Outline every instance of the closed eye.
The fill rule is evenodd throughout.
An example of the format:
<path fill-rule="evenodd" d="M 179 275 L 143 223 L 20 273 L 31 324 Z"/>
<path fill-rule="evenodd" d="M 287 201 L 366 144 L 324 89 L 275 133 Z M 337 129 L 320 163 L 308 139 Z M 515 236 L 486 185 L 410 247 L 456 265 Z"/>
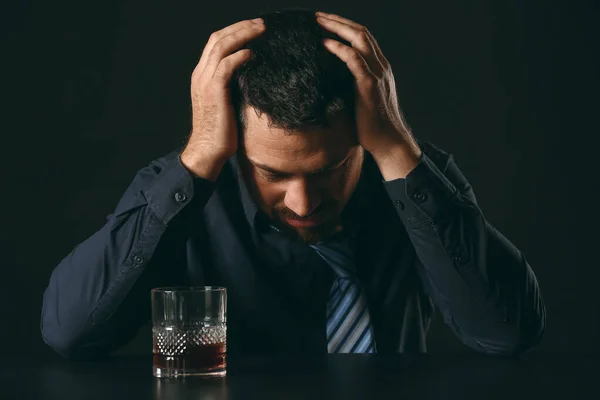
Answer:
<path fill-rule="evenodd" d="M 267 181 L 273 182 L 282 180 L 287 177 L 287 175 L 278 173 L 266 172 L 262 172 L 263 176 L 265 177 Z"/>
<path fill-rule="evenodd" d="M 261 173 L 266 180 L 270 182 L 274 182 L 283 180 L 289 178 L 292 174 L 281 173 L 262 169 Z M 315 172 L 309 175 L 316 177 L 322 177 L 330 174 L 339 170 L 346 165 L 347 165 L 350 160 L 349 156 L 343 163 L 332 168 L 327 169 L 320 171 Z"/>
<path fill-rule="evenodd" d="M 348 157 L 343 163 L 339 165 L 329 169 L 322 171 L 317 172 L 314 174 L 315 176 L 324 175 L 335 172 L 345 166 L 349 162 L 350 158 Z"/>

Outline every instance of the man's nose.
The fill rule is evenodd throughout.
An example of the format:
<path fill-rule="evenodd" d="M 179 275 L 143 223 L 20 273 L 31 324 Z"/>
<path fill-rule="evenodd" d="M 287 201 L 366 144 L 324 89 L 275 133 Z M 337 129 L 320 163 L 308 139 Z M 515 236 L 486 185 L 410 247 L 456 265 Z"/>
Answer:
<path fill-rule="evenodd" d="M 286 192 L 284 204 L 291 210 L 301 217 L 309 217 L 315 209 L 321 204 L 321 196 L 319 195 L 317 185 L 316 185 L 305 178 L 299 178 L 290 184 Z"/>

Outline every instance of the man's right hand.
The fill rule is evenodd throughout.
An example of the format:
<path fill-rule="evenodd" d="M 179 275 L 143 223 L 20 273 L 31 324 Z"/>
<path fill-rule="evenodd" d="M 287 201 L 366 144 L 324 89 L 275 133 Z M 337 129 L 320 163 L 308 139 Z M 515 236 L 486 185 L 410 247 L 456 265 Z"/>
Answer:
<path fill-rule="evenodd" d="M 193 72 L 191 78 L 192 122 L 192 131 L 187 144 L 180 157 L 182 164 L 195 175 L 215 182 L 225 162 L 237 152 L 238 142 L 237 125 L 229 87 L 229 82 L 235 69 L 250 59 L 251 54 L 250 50 L 246 49 L 235 51 L 251 40 L 259 36 L 265 29 L 263 20 L 258 18 L 258 22 L 247 20 L 241 21 L 213 33 L 210 37 L 204 49 L 200 60 Z"/>

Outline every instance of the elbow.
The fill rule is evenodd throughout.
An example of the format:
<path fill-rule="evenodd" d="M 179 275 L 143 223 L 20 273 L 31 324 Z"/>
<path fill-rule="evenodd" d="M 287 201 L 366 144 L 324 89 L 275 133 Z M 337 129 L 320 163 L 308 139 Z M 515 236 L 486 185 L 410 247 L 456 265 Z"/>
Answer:
<path fill-rule="evenodd" d="M 527 353 L 539 345 L 542 339 L 546 328 L 546 310 L 542 300 L 537 308 L 531 313 L 529 318 L 526 318 L 526 322 L 522 322 L 517 328 L 519 340 L 514 349 L 514 353 L 515 355 Z"/>
<path fill-rule="evenodd" d="M 59 309 L 48 302 L 46 296 L 44 296 L 40 322 L 40 331 L 42 339 L 49 347 L 65 359 L 72 360 L 87 360 L 100 358 L 100 354 L 96 350 L 96 346 L 90 346 L 85 344 L 84 332 L 88 321 L 86 318 L 76 318 L 72 315 L 68 317 L 60 314 Z"/>
<path fill-rule="evenodd" d="M 83 336 L 72 331 L 58 329 L 54 326 L 50 329 L 42 320 L 41 329 L 41 335 L 44 342 L 53 350 L 65 359 L 73 361 L 88 361 L 101 359 L 108 356 L 108 352 L 102 350 L 101 346 L 97 346 L 87 342 Z"/>
<path fill-rule="evenodd" d="M 42 323 L 41 330 L 41 335 L 44 342 L 53 350 L 61 356 L 66 359 L 72 360 L 77 359 L 77 352 L 73 341 L 68 340 L 64 337 L 51 330 L 44 328 Z"/>
<path fill-rule="evenodd" d="M 43 310 L 42 318 L 40 324 L 40 328 L 42 340 L 53 350 L 65 359 L 72 360 L 78 360 L 81 358 L 78 350 L 77 341 L 77 335 L 71 330 L 67 329 L 62 325 L 58 323 L 58 319 L 54 311 L 48 310 L 45 313 Z"/>
<path fill-rule="evenodd" d="M 518 356 L 529 352 L 535 348 L 541 342 L 545 329 L 546 322 L 544 313 L 539 319 L 539 320 L 525 326 L 505 331 L 503 337 L 496 340 L 475 340 L 479 351 L 489 355 L 506 356 Z"/>
<path fill-rule="evenodd" d="M 538 346 L 542 339 L 545 332 L 546 326 L 546 315 L 544 309 L 538 320 L 533 323 L 522 329 L 521 335 L 521 339 L 518 347 L 516 350 L 516 354 L 523 354 L 528 352 Z"/>
<path fill-rule="evenodd" d="M 40 331 L 42 339 L 49 347 L 64 358 L 69 359 L 73 359 L 76 355 L 75 345 L 76 337 L 73 333 L 73 329 L 69 329 L 66 325 L 72 325 L 67 318 L 61 318 L 56 299 L 49 287 L 44 292 L 41 312 L 40 325 Z"/>

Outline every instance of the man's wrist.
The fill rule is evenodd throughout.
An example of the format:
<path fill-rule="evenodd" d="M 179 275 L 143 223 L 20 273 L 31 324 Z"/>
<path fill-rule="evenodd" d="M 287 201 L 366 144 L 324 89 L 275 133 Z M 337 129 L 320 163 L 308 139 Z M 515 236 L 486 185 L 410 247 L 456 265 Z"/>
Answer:
<path fill-rule="evenodd" d="M 213 155 L 198 153 L 193 155 L 189 154 L 184 151 L 179 157 L 182 164 L 193 176 L 202 178 L 212 182 L 216 181 L 221 171 L 227 160 L 226 158 L 214 156 Z"/>
<path fill-rule="evenodd" d="M 399 144 L 401 145 L 392 146 L 384 151 L 370 153 L 378 166 L 385 181 L 389 181 L 401 178 L 405 179 L 408 174 L 418 165 L 422 157 L 422 151 L 418 145 L 414 146 L 410 146 L 405 144 Z"/>

